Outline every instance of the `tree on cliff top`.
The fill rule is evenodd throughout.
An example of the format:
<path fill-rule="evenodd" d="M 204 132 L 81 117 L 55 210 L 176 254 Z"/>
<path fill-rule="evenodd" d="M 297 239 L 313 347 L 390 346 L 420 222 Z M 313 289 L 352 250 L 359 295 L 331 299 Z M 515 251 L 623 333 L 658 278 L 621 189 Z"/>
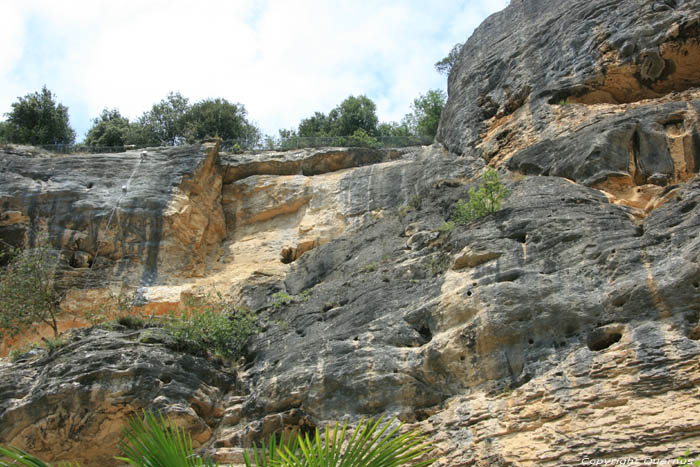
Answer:
<path fill-rule="evenodd" d="M 335 136 L 348 137 L 354 135 L 358 130 L 362 130 L 368 135 L 377 135 L 378 127 L 378 122 L 375 103 L 363 94 L 356 97 L 351 95 L 329 112 L 327 116 L 321 112 L 316 112 L 313 116 L 301 121 L 298 127 L 298 135 L 304 137 L 327 136 Z"/>
<path fill-rule="evenodd" d="M 244 105 L 239 103 L 231 103 L 224 98 L 206 99 L 190 105 L 189 100 L 178 93 L 171 92 L 165 99 L 154 105 L 151 109 L 140 117 L 138 124 L 146 135 L 146 139 L 152 141 L 156 144 L 173 145 L 196 142 L 209 137 L 219 137 L 226 140 L 234 139 L 241 140 L 244 145 L 254 145 L 260 140 L 260 132 L 258 128 L 247 120 L 247 111 Z"/>
<path fill-rule="evenodd" d="M 13 143 L 38 145 L 49 144 L 69 144 L 75 141 L 75 131 L 70 127 L 67 107 L 56 103 L 53 94 L 44 86 L 40 92 L 36 92 L 19 98 L 18 102 L 12 103 L 12 110 L 6 114 L 8 119 L 5 125 L 4 133 L 8 141 Z"/>
<path fill-rule="evenodd" d="M 197 102 L 188 109 L 184 116 L 184 135 L 188 142 L 198 141 L 210 137 L 219 137 L 225 140 L 235 139 L 240 140 L 243 146 L 253 146 L 260 140 L 260 130 L 248 121 L 246 108 L 241 103 L 230 103 L 225 99 L 217 98 L 215 99 L 207 99 Z"/>

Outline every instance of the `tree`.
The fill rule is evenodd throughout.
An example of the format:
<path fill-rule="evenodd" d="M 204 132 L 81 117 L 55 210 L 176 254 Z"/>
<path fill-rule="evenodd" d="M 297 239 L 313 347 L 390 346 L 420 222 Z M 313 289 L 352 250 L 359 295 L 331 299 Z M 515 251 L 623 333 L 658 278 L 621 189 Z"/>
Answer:
<path fill-rule="evenodd" d="M 109 109 L 105 108 L 99 117 L 93 120 L 93 125 L 90 129 L 85 139 L 85 144 L 89 145 L 110 146 L 122 146 L 126 144 L 130 129 L 130 123 L 128 119 L 122 116 L 117 109 Z"/>
<path fill-rule="evenodd" d="M 351 95 L 347 98 L 337 107 L 330 112 L 329 115 L 331 130 L 334 136 L 350 136 L 360 129 L 364 130 L 368 135 L 376 135 L 377 131 L 378 119 L 376 115 L 376 106 L 373 101 L 364 95 L 356 97 Z"/>
<path fill-rule="evenodd" d="M 139 122 L 144 128 L 148 138 L 158 142 L 164 145 L 176 145 L 184 143 L 185 115 L 189 108 L 189 101 L 178 92 L 176 93 L 170 92 L 165 99 L 154 105 L 151 110 L 143 114 L 139 120 Z"/>
<path fill-rule="evenodd" d="M 0 273 L 0 338 L 7 334 L 13 336 L 37 322 L 48 324 L 54 332 L 54 336 L 58 336 L 57 318 L 61 296 L 56 286 L 55 280 L 56 270 L 58 263 L 58 254 L 52 249 L 46 241 L 39 241 L 36 247 L 22 250 L 10 246 L 4 255 L 10 258 L 4 272 Z"/>
<path fill-rule="evenodd" d="M 67 107 L 56 103 L 53 94 L 44 86 L 41 91 L 18 98 L 18 102 L 12 103 L 12 109 L 7 115 L 6 138 L 13 143 L 38 145 L 47 144 L 69 144 L 75 141 L 75 131 L 70 127 Z"/>
<path fill-rule="evenodd" d="M 187 109 L 183 117 L 184 133 L 188 142 L 194 142 L 209 137 L 219 137 L 225 140 L 236 139 L 241 141 L 241 146 L 250 147 L 258 143 L 261 137 L 259 129 L 247 120 L 247 111 L 241 103 L 230 103 L 226 99 L 218 98 L 215 99 L 206 99 L 196 103 Z"/>
<path fill-rule="evenodd" d="M 302 137 L 333 136 L 346 137 L 354 135 L 358 130 L 362 130 L 368 135 L 373 136 L 378 134 L 378 119 L 376 115 L 376 106 L 372 100 L 363 95 L 355 97 L 351 95 L 340 104 L 329 112 L 328 116 L 320 112 L 316 112 L 313 116 L 301 121 L 298 128 L 298 134 Z"/>
<path fill-rule="evenodd" d="M 302 137 L 329 136 L 331 135 L 331 130 L 330 121 L 324 113 L 320 112 L 315 112 L 313 116 L 301 121 L 298 127 L 298 135 Z"/>
<path fill-rule="evenodd" d="M 460 55 L 464 44 L 462 43 L 457 43 L 452 49 L 446 57 L 435 63 L 435 68 L 440 74 L 444 74 L 449 75 L 450 72 Z"/>
<path fill-rule="evenodd" d="M 394 122 L 383 122 L 378 125 L 378 135 L 381 137 L 402 137 L 411 136 L 412 134 L 411 130 L 408 124 L 404 120 L 400 123 Z"/>
<path fill-rule="evenodd" d="M 429 90 L 425 95 L 421 95 L 414 100 L 411 106 L 412 112 L 404 117 L 404 122 L 411 130 L 414 135 L 435 137 L 438 127 L 442 111 L 445 105 L 446 98 L 445 94 L 442 90 L 437 89 L 433 90 Z"/>

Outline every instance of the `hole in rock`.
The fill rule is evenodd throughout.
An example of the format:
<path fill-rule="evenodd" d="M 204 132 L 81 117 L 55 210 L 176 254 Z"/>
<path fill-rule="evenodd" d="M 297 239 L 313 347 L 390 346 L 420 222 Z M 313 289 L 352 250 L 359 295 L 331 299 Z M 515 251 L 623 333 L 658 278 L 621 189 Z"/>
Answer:
<path fill-rule="evenodd" d="M 691 201 L 681 206 L 680 211 L 684 214 L 689 212 L 695 208 L 697 204 L 697 202 L 695 201 Z"/>
<path fill-rule="evenodd" d="M 601 328 L 595 329 L 588 335 L 587 344 L 588 348 L 593 351 L 601 351 L 608 348 L 614 344 L 621 340 L 622 334 L 620 330 L 616 327 L 610 328 Z"/>
<path fill-rule="evenodd" d="M 525 232 L 519 232 L 514 234 L 509 237 L 510 238 L 519 242 L 520 243 L 525 243 L 526 241 L 527 233 Z"/>
<path fill-rule="evenodd" d="M 168 375 L 161 375 L 158 379 L 162 382 L 167 385 L 168 384 L 172 381 L 172 377 Z"/>
<path fill-rule="evenodd" d="M 424 324 L 422 327 L 417 330 L 420 335 L 424 338 L 426 342 L 430 342 L 432 339 L 432 333 L 427 325 Z"/>
<path fill-rule="evenodd" d="M 698 288 L 700 287 L 700 283 L 697 281 L 693 282 L 692 284 L 694 288 Z"/>
<path fill-rule="evenodd" d="M 466 295 L 468 296 L 472 296 L 472 291 L 470 290 L 468 291 L 467 291 Z"/>
<path fill-rule="evenodd" d="M 529 340 L 528 338 L 528 342 L 531 346 L 532 345 L 534 344 L 534 340 L 530 338 Z"/>
<path fill-rule="evenodd" d="M 626 302 L 626 297 L 622 296 L 618 296 L 620 297 L 615 297 L 611 302 L 613 306 L 618 307 L 622 307 Z"/>
<path fill-rule="evenodd" d="M 92 182 L 89 182 L 86 186 L 86 188 L 90 189 L 94 187 L 92 186 L 94 186 Z"/>

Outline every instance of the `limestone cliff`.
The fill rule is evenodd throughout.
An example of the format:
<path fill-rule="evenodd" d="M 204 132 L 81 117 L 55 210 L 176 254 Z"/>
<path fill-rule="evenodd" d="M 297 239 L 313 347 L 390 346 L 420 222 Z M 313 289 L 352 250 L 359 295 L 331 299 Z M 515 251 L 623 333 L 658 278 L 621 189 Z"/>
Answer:
<path fill-rule="evenodd" d="M 0 367 L 0 443 L 14 443 L 58 459 L 74 458 L 94 466 L 115 452 L 115 427 L 139 407 L 155 406 L 181 417 L 203 448 L 221 460 L 238 461 L 242 448 L 285 428 L 319 426 L 330 420 L 388 414 L 427 430 L 436 444 L 440 465 L 573 465 L 585 459 L 671 459 L 685 452 L 700 453 L 699 357 L 700 349 L 700 178 L 699 1 L 569 0 L 513 0 L 505 10 L 488 18 L 468 40 L 449 78 L 449 97 L 435 146 L 397 150 L 331 148 L 241 155 L 218 153 L 216 145 L 107 155 L 52 157 L 5 150 L 0 153 L 0 237 L 9 242 L 31 241 L 35 232 L 45 232 L 65 256 L 64 273 L 74 287 L 63 305 L 77 313 L 114 287 L 131 287 L 155 311 L 178 306 L 182 296 L 213 286 L 259 314 L 267 327 L 248 343 L 245 360 L 233 371 L 170 350 L 167 336 L 131 331 L 83 330 L 59 354 L 42 354 Z M 487 164 L 496 167 L 511 194 L 503 209 L 455 230 L 439 229 Z M 282 291 L 294 298 L 288 304 L 275 306 L 273 294 Z M 80 451 L 98 435 L 101 449 Z M 62 409 L 48 409 L 47 399 Z"/>

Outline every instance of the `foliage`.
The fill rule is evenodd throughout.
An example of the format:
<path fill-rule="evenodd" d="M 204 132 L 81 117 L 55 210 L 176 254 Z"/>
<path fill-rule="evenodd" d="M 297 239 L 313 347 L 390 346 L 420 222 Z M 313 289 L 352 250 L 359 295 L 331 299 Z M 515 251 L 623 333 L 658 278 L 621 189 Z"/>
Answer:
<path fill-rule="evenodd" d="M 425 95 L 421 95 L 413 101 L 411 108 L 412 112 L 406 115 L 404 119 L 404 124 L 410 129 L 412 134 L 418 135 L 436 137 L 438 126 L 440 121 L 440 117 L 446 101 L 446 95 L 442 90 L 438 89 L 428 91 Z"/>
<path fill-rule="evenodd" d="M 455 222 L 451 221 L 443 221 L 443 222 L 439 229 L 439 232 L 444 233 L 448 233 L 454 230 L 455 228 Z"/>
<path fill-rule="evenodd" d="M 150 111 L 143 114 L 139 122 L 146 130 L 148 137 L 165 145 L 176 145 L 184 142 L 185 124 L 185 115 L 189 107 L 189 101 L 178 92 L 176 93 L 170 92 L 166 97 L 158 103 L 153 105 Z"/>
<path fill-rule="evenodd" d="M 240 140 L 243 147 L 250 147 L 256 145 L 261 138 L 259 129 L 247 120 L 247 111 L 241 103 L 231 103 L 224 99 L 218 98 L 202 100 L 189 107 L 184 116 L 184 133 L 188 142 L 192 143 L 210 137 L 218 137 L 226 140 L 233 139 Z"/>
<path fill-rule="evenodd" d="M 403 137 L 410 136 L 413 134 L 411 129 L 408 124 L 405 120 L 401 123 L 393 122 L 383 122 L 378 125 L 378 135 L 381 137 Z"/>
<path fill-rule="evenodd" d="M 355 97 L 351 95 L 329 112 L 327 116 L 321 112 L 315 112 L 313 116 L 302 120 L 298 127 L 298 136 L 303 137 L 328 136 L 335 136 L 346 137 L 355 135 L 358 130 L 363 130 L 365 134 L 372 136 L 377 135 L 378 119 L 376 115 L 376 106 L 373 101 L 364 95 Z"/>
<path fill-rule="evenodd" d="M 460 55 L 464 44 L 462 43 L 456 43 L 453 47 L 447 56 L 434 64 L 435 68 L 440 74 L 444 74 L 449 75 L 453 67 Z"/>
<path fill-rule="evenodd" d="M 70 127 L 67 107 L 56 103 L 54 95 L 44 86 L 41 91 L 18 98 L 18 102 L 12 103 L 12 110 L 6 114 L 8 119 L 4 127 L 5 136 L 9 142 L 23 144 L 41 145 L 46 144 L 72 144 L 75 140 L 75 131 Z"/>
<path fill-rule="evenodd" d="M 339 433 L 339 423 L 332 428 L 328 425 L 322 438 L 317 427 L 313 436 L 297 434 L 296 442 L 290 443 L 283 440 L 278 443 L 273 438 L 260 457 L 256 453 L 252 463 L 249 454 L 244 452 L 244 460 L 247 467 L 256 466 L 295 466 L 352 467 L 390 467 L 403 465 L 429 453 L 432 449 L 425 437 L 415 430 L 399 435 L 399 431 L 403 424 L 399 424 L 390 431 L 393 419 L 380 428 L 382 417 L 375 422 L 362 420 L 348 441 L 347 436 L 347 422 L 344 423 Z M 413 464 L 418 467 L 430 465 L 435 461 L 430 459 Z"/>
<path fill-rule="evenodd" d="M 417 461 L 417 459 L 430 453 L 433 449 L 419 431 L 413 430 L 400 434 L 402 423 L 389 430 L 394 420 L 389 421 L 381 427 L 382 417 L 375 422 L 362 420 L 348 441 L 347 421 L 340 430 L 338 422 L 332 428 L 328 424 L 322 437 L 317 427 L 313 436 L 298 434 L 294 437 L 272 437 L 267 444 L 253 450 L 253 459 L 244 451 L 245 466 L 263 466 L 386 467 L 401 466 L 413 461 L 415 466 L 427 466 L 435 463 L 433 459 Z M 123 432 L 119 446 L 124 456 L 115 458 L 134 467 L 214 467 L 218 465 L 208 458 L 204 458 L 194 452 L 190 435 L 160 414 L 144 410 L 142 419 L 136 416 L 131 417 Z M 33 467 L 51 467 L 39 459 L 19 449 L 12 447 L 6 448 L 0 447 L 0 467 L 20 466 Z M 2 458 L 9 458 L 11 463 L 4 462 Z"/>
<path fill-rule="evenodd" d="M 33 467 L 51 467 L 50 464 L 45 463 L 36 457 L 20 449 L 13 447 L 4 448 L 0 446 L 0 467 L 14 467 L 18 466 Z M 57 467 L 70 467 L 75 464 L 67 463 L 62 463 Z M 7 463 L 4 458 L 10 459 L 11 463 Z M 77 467 L 78 463 L 74 465 Z"/>
<path fill-rule="evenodd" d="M 10 124 L 7 122 L 0 122 L 0 144 L 5 144 L 9 143 L 10 139 Z"/>
<path fill-rule="evenodd" d="M 64 336 L 59 336 L 52 339 L 44 339 L 48 352 L 51 353 L 67 345 L 69 342 L 68 338 Z"/>
<path fill-rule="evenodd" d="M 676 459 L 677 461 L 677 465 L 698 466 L 700 466 L 700 460 L 691 459 L 689 458 L 690 452 L 689 450 L 685 450 L 687 451 L 681 456 L 680 456 Z"/>
<path fill-rule="evenodd" d="M 48 324 L 54 332 L 54 336 L 58 336 L 57 317 L 60 311 L 59 304 L 61 295 L 55 282 L 55 274 L 58 263 L 58 255 L 45 240 L 39 240 L 34 248 L 30 248 L 23 250 L 8 246 L 8 251 L 0 255 L 10 259 L 4 271 L 0 273 L 0 335 L 0 340 L 5 335 L 14 336 L 38 322 Z"/>
<path fill-rule="evenodd" d="M 337 107 L 329 113 L 329 119 L 331 123 L 332 132 L 336 135 L 341 136 L 349 136 L 354 134 L 358 130 L 363 130 L 370 135 L 375 135 L 377 131 L 378 119 L 376 115 L 376 106 L 373 101 L 364 95 L 361 95 L 356 97 L 351 95 L 347 98 Z"/>
<path fill-rule="evenodd" d="M 497 172 L 493 169 L 489 168 L 482 176 L 483 182 L 477 192 L 473 187 L 469 191 L 469 200 L 466 202 L 460 199 L 457 203 L 453 219 L 456 224 L 464 225 L 478 218 L 501 209 L 501 202 L 506 199 L 509 193 L 503 184 L 499 181 Z"/>
<path fill-rule="evenodd" d="M 348 139 L 348 146 L 369 147 L 376 148 L 380 146 L 380 145 L 376 138 L 370 135 L 363 129 L 357 129 Z"/>
<path fill-rule="evenodd" d="M 179 313 L 172 313 L 166 327 L 174 337 L 179 348 L 205 354 L 211 352 L 227 358 L 235 358 L 240 356 L 248 339 L 259 330 L 255 313 L 244 309 L 236 310 L 232 302 L 218 293 L 202 297 L 189 298 L 186 302 L 185 309 Z"/>
<path fill-rule="evenodd" d="M 101 146 L 116 147 L 128 145 L 142 146 L 155 145 L 159 144 L 160 142 L 149 129 L 145 127 L 139 122 L 131 122 L 125 117 L 121 115 L 118 109 L 109 109 L 105 108 L 99 117 L 93 120 L 93 125 L 88 132 L 84 144 L 92 146 Z"/>
<path fill-rule="evenodd" d="M 290 305 L 294 301 L 293 297 L 288 294 L 281 291 L 276 293 L 272 295 L 273 301 L 272 305 L 274 310 L 278 310 L 285 306 Z"/>
<path fill-rule="evenodd" d="M 132 466 L 139 467 L 183 467 L 216 466 L 214 462 L 209 459 L 204 459 L 194 453 L 190 436 L 183 429 L 176 426 L 170 420 L 166 421 L 162 414 L 156 415 L 149 411 L 144 411 L 143 420 L 137 417 L 132 417 L 123 432 L 123 439 L 120 443 L 120 448 L 125 456 L 115 458 Z"/>

